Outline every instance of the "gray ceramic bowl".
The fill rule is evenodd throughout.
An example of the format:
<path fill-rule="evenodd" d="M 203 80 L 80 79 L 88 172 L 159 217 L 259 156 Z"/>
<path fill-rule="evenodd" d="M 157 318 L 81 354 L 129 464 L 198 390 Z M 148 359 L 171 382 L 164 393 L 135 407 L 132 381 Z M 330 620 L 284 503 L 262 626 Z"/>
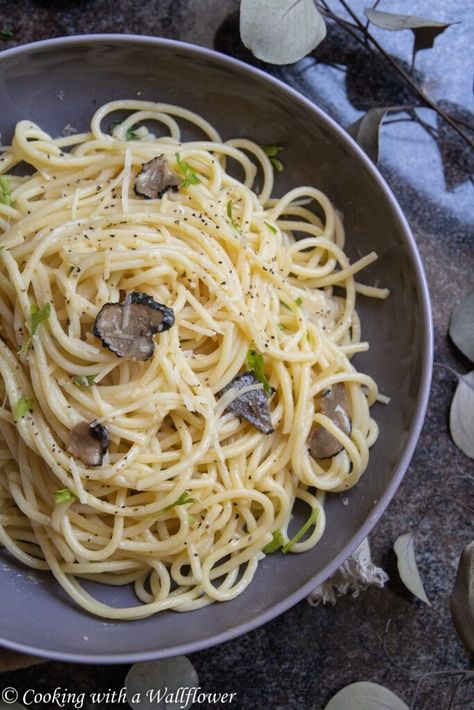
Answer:
<path fill-rule="evenodd" d="M 226 137 L 247 136 L 258 142 L 285 145 L 285 171 L 277 176 L 276 193 L 300 184 L 313 184 L 325 191 L 343 212 L 348 235 L 347 251 L 353 257 L 376 249 L 380 258 L 364 275 L 364 282 L 376 281 L 391 288 L 391 298 L 385 302 L 359 298 L 364 337 L 372 344 L 369 353 L 357 357 L 358 365 L 377 379 L 382 391 L 392 398 L 389 406 L 376 405 L 374 414 L 380 426 L 380 437 L 371 452 L 370 464 L 359 485 L 349 492 L 346 506 L 338 495 L 330 496 L 327 505 L 327 528 L 320 544 L 303 555 L 271 556 L 263 561 L 251 586 L 238 599 L 186 614 L 168 612 L 142 621 L 105 623 L 75 607 L 49 575 L 37 575 L 15 563 L 5 552 L 0 551 L 0 645 L 50 658 L 81 662 L 114 663 L 147 660 L 198 650 L 240 635 L 284 612 L 331 575 L 374 526 L 392 498 L 410 461 L 422 424 L 428 396 L 432 355 L 432 339 L 429 298 L 425 277 L 412 234 L 389 188 L 367 157 L 337 124 L 302 96 L 259 71 L 213 52 L 176 42 L 143 37 L 94 35 L 46 41 L 5 51 L 0 56 L 0 127 L 3 141 L 8 141 L 16 121 L 29 117 L 57 136 L 67 123 L 84 130 L 96 107 L 107 100 L 134 97 L 177 103 L 204 114 Z M 118 606 L 134 602 L 130 590 L 95 586 L 98 597 Z"/>

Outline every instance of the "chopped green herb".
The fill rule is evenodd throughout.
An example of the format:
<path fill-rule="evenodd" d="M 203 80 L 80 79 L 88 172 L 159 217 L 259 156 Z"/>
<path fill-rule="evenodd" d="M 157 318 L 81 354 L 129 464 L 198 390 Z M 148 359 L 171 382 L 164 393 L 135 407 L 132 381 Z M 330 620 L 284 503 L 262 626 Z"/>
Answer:
<path fill-rule="evenodd" d="M 196 502 L 196 499 L 191 497 L 190 496 L 188 491 L 184 491 L 177 500 L 165 507 L 154 513 L 149 517 L 153 519 L 170 510 L 178 506 L 187 505 Z"/>
<path fill-rule="evenodd" d="M 11 180 L 10 176 L 6 175 L 2 175 L 0 178 L 0 203 L 4 204 L 8 206 L 11 206 L 13 202 L 11 196 Z"/>
<path fill-rule="evenodd" d="M 34 401 L 27 398 L 23 396 L 21 396 L 16 403 L 14 408 L 13 415 L 15 423 L 25 416 L 27 412 L 31 411 L 34 407 Z"/>
<path fill-rule="evenodd" d="M 301 306 L 302 304 L 302 300 L 299 296 L 294 302 L 296 306 Z M 289 305 L 282 301 L 280 301 L 281 305 L 286 308 L 286 309 L 291 310 L 291 308 Z"/>
<path fill-rule="evenodd" d="M 275 552 L 281 548 L 284 544 L 284 538 L 280 530 L 278 530 L 273 533 L 272 541 L 267 544 L 263 549 L 264 554 L 271 554 Z"/>
<path fill-rule="evenodd" d="M 54 490 L 53 494 L 55 501 L 58 503 L 75 500 L 75 496 L 69 489 L 66 488 L 62 489 Z"/>
<path fill-rule="evenodd" d="M 275 157 L 283 150 L 283 146 L 271 145 L 263 145 L 261 146 L 263 150 L 268 157 Z"/>
<path fill-rule="evenodd" d="M 125 134 L 125 138 L 127 141 L 138 140 L 139 138 L 137 131 L 133 129 L 127 129 Z M 122 124 L 122 120 L 116 120 L 112 122 L 111 127 L 111 132 L 112 134 L 114 128 Z"/>
<path fill-rule="evenodd" d="M 272 225 L 265 221 L 265 224 L 270 230 L 273 234 L 277 234 L 278 230 Z"/>
<path fill-rule="evenodd" d="M 247 354 L 247 363 L 249 367 L 254 373 L 258 379 L 263 385 L 264 390 L 267 395 L 271 393 L 271 388 L 268 380 L 265 374 L 264 369 L 264 359 L 262 354 L 254 350 L 249 350 Z"/>
<path fill-rule="evenodd" d="M 10 39 L 14 37 L 14 33 L 11 28 L 4 26 L 0 31 L 0 37 L 3 39 Z"/>
<path fill-rule="evenodd" d="M 292 548 L 301 538 L 307 531 L 311 526 L 315 524 L 319 512 L 319 508 L 313 508 L 311 513 L 308 519 L 305 523 L 295 535 L 290 539 L 288 543 L 282 547 L 282 552 L 285 553 L 289 552 Z"/>
<path fill-rule="evenodd" d="M 188 521 L 190 525 L 192 525 L 196 524 L 196 519 L 193 515 L 189 514 L 188 515 Z"/>
<path fill-rule="evenodd" d="M 179 153 L 176 153 L 175 155 L 177 162 L 178 167 L 180 171 L 184 178 L 184 181 L 181 187 L 187 187 L 190 185 L 198 184 L 200 181 L 198 177 L 189 164 L 185 161 L 181 159 Z"/>
<path fill-rule="evenodd" d="M 41 310 L 37 305 L 33 304 L 30 309 L 31 329 L 31 335 L 35 335 L 38 328 L 41 323 L 46 320 L 50 317 L 51 309 L 50 304 L 46 303 Z"/>
<path fill-rule="evenodd" d="M 282 162 L 277 158 L 270 158 L 270 161 L 272 165 L 277 172 L 281 172 L 284 170 L 284 166 Z"/>
<path fill-rule="evenodd" d="M 3 245 L 1 246 L 0 247 L 0 254 L 2 253 L 5 248 Z"/>
<path fill-rule="evenodd" d="M 95 377 L 98 375 L 89 375 L 85 376 L 80 376 L 76 377 L 72 380 L 73 384 L 79 387 L 89 387 L 95 384 Z"/>
<path fill-rule="evenodd" d="M 231 200 L 227 203 L 226 212 L 232 226 L 236 231 L 240 231 L 238 226 L 233 217 L 232 208 L 232 200 Z"/>
<path fill-rule="evenodd" d="M 283 149 L 281 146 L 271 145 L 262 145 L 263 150 L 269 158 L 272 165 L 277 172 L 283 171 L 284 167 L 282 162 L 276 157 Z"/>
<path fill-rule="evenodd" d="M 46 320 L 50 317 L 51 307 L 49 303 L 40 308 L 34 303 L 30 308 L 30 335 L 23 344 L 20 353 L 24 353 L 28 350 L 33 338 L 42 322 Z"/>
<path fill-rule="evenodd" d="M 285 326 L 281 323 L 278 323 L 278 328 L 281 330 L 285 330 Z"/>

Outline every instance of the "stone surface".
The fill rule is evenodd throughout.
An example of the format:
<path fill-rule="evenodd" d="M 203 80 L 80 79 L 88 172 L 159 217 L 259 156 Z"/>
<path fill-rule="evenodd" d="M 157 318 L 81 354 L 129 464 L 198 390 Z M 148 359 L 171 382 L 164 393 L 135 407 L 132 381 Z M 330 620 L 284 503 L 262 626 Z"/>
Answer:
<path fill-rule="evenodd" d="M 204 691 L 234 691 L 239 694 L 232 706 L 244 710 L 320 710 L 334 693 L 350 682 L 368 680 L 384 684 L 410 703 L 420 672 L 473 668 L 456 635 L 449 615 L 449 598 L 460 553 L 473 536 L 472 516 L 453 500 L 473 504 L 474 464 L 453 445 L 448 428 L 449 406 L 456 383 L 447 371 L 435 367 L 428 414 L 418 446 L 403 484 L 370 538 L 376 563 L 385 567 L 391 579 L 384 590 L 370 590 L 355 599 L 341 598 L 335 607 L 311 608 L 305 601 L 263 627 L 229 643 L 192 655 Z M 465 372 L 470 366 L 445 337 L 451 308 L 474 283 L 474 258 L 472 156 L 463 145 L 446 139 L 449 134 L 442 126 L 442 162 L 436 142 L 419 123 L 401 122 L 384 126 L 380 168 L 404 209 L 414 231 L 425 265 L 432 294 L 435 332 L 435 359 Z M 0 40 L 2 48 L 48 37 L 91 32 L 134 33 L 170 37 L 213 47 L 260 66 L 240 44 L 238 33 L 238 2 L 229 0 L 18 0 L 14 3 L 0 0 L 0 24 L 14 30 L 13 40 Z M 346 127 L 371 106 L 415 101 L 373 58 L 341 32 L 332 30 L 326 42 L 311 56 L 290 67 L 262 67 L 303 92 Z M 414 0 L 408 11 L 445 20 L 463 20 L 438 38 L 433 49 L 418 54 L 417 78 L 436 100 L 445 99 L 467 119 L 473 115 L 471 40 L 474 6 L 463 0 Z M 127 668 L 48 663 L 1 676 L 0 685 L 41 691 L 57 689 L 86 693 L 85 709 L 112 707 L 112 703 L 92 703 L 87 695 L 91 690 L 121 689 Z M 429 504 L 429 509 L 422 523 L 417 544 L 419 563 L 432 608 L 414 600 L 398 579 L 392 545 L 398 535 L 409 530 Z M 448 708 L 452 682 L 435 676 L 424 679 L 416 704 L 417 710 Z M 382 43 L 400 61 L 410 62 L 412 34 L 375 32 Z M 474 676 L 459 687 L 452 709 L 474 708 Z M 384 654 L 380 638 L 391 619 L 387 650 L 393 662 Z M 398 0 L 383 8 L 407 13 L 406 3 Z M 425 123 L 436 128 L 437 121 L 430 110 L 423 110 Z M 349 0 L 352 7 L 360 12 L 366 2 Z M 451 500 L 433 497 L 446 492 Z M 34 704 L 38 708 L 58 706 L 51 704 Z"/>

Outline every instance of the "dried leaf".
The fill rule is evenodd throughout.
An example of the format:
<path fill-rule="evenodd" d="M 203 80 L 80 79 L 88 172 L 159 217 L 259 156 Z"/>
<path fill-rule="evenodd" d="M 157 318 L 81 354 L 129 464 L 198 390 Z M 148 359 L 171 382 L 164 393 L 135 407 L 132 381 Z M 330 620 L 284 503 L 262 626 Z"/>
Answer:
<path fill-rule="evenodd" d="M 408 710 L 408 705 L 390 690 L 378 684 L 370 682 L 356 682 L 347 686 L 337 693 L 329 702 L 326 706 L 324 710 Z"/>
<path fill-rule="evenodd" d="M 474 652 L 474 540 L 465 547 L 461 556 L 450 603 L 453 622 L 459 637 L 469 652 Z"/>
<path fill-rule="evenodd" d="M 474 289 L 455 307 L 451 315 L 449 327 L 449 334 L 452 340 L 459 350 L 474 363 Z"/>
<path fill-rule="evenodd" d="M 397 556 L 397 564 L 400 577 L 403 583 L 412 594 L 422 601 L 431 606 L 431 604 L 425 592 L 420 574 L 417 565 L 415 556 L 414 533 L 405 533 L 398 537 L 394 545 L 394 550 Z"/>
<path fill-rule="evenodd" d="M 370 8 L 366 8 L 365 13 L 370 22 L 379 27 L 390 31 L 411 30 L 415 36 L 414 53 L 420 50 L 430 48 L 434 45 L 435 38 L 453 24 L 459 24 L 456 22 L 442 22 L 413 15 L 409 15 L 385 12 Z"/>
<path fill-rule="evenodd" d="M 316 8 L 313 0 L 272 0 L 272 2 L 262 2 L 262 0 L 242 0 L 240 11 L 240 33 L 243 44 L 259 59 L 272 64 L 288 64 L 293 63 L 304 57 L 316 47 L 326 36 L 326 27 L 322 17 Z"/>
<path fill-rule="evenodd" d="M 189 659 L 185 655 L 151 662 L 134 664 L 130 669 L 125 679 L 127 701 L 134 710 L 169 710 L 173 708 L 185 710 L 192 705 L 192 693 L 188 696 L 178 691 L 183 688 L 193 688 L 199 686 L 199 679 L 197 673 Z"/>
<path fill-rule="evenodd" d="M 466 375 L 458 375 L 459 381 L 453 399 L 450 412 L 450 427 L 451 435 L 457 447 L 470 458 L 474 459 L 474 370 Z"/>
<path fill-rule="evenodd" d="M 387 113 L 391 111 L 399 111 L 404 109 L 399 106 L 375 108 L 370 110 L 347 128 L 347 131 L 364 150 L 374 163 L 377 163 L 379 155 L 379 140 L 381 125 Z"/>

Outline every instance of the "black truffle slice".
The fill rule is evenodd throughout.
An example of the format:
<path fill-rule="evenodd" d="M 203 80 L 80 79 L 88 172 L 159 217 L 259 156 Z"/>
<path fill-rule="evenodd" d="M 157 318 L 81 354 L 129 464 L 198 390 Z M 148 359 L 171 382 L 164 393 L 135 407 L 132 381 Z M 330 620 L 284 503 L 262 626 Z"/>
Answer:
<path fill-rule="evenodd" d="M 351 434 L 352 426 L 349 412 L 350 410 L 346 389 L 343 383 L 337 383 L 322 394 L 318 400 L 318 411 L 330 418 L 334 423 L 338 427 L 348 436 Z M 317 425 L 313 430 L 310 443 L 310 452 L 314 459 L 325 459 L 333 457 L 341 451 L 343 447 L 339 441 L 322 426 Z"/>
<path fill-rule="evenodd" d="M 119 356 L 139 361 L 144 361 L 150 358 L 153 354 L 155 346 L 153 335 L 168 329 L 174 324 L 174 313 L 172 309 L 162 304 L 155 302 L 152 297 L 144 293 L 134 291 L 128 294 L 124 303 L 106 303 L 99 312 L 91 332 L 102 341 L 103 345 Z"/>
<path fill-rule="evenodd" d="M 79 459 L 88 466 L 98 466 L 102 465 L 103 458 L 108 449 L 109 437 L 106 427 L 101 424 L 92 422 L 82 421 L 75 425 L 70 432 L 68 449 L 73 456 Z"/>
<path fill-rule="evenodd" d="M 235 398 L 228 406 L 225 411 L 230 412 L 249 421 L 255 428 L 265 434 L 271 434 L 274 430 L 271 420 L 267 396 L 263 389 L 256 389 L 242 394 Z M 252 371 L 248 371 L 235 377 L 219 394 L 220 397 L 231 388 L 240 389 L 261 383 Z"/>
<path fill-rule="evenodd" d="M 135 179 L 134 188 L 135 193 L 148 199 L 155 199 L 159 198 L 168 190 L 176 191 L 183 181 L 178 175 L 169 168 L 169 164 L 164 156 L 161 155 L 143 164 L 141 171 Z"/>

